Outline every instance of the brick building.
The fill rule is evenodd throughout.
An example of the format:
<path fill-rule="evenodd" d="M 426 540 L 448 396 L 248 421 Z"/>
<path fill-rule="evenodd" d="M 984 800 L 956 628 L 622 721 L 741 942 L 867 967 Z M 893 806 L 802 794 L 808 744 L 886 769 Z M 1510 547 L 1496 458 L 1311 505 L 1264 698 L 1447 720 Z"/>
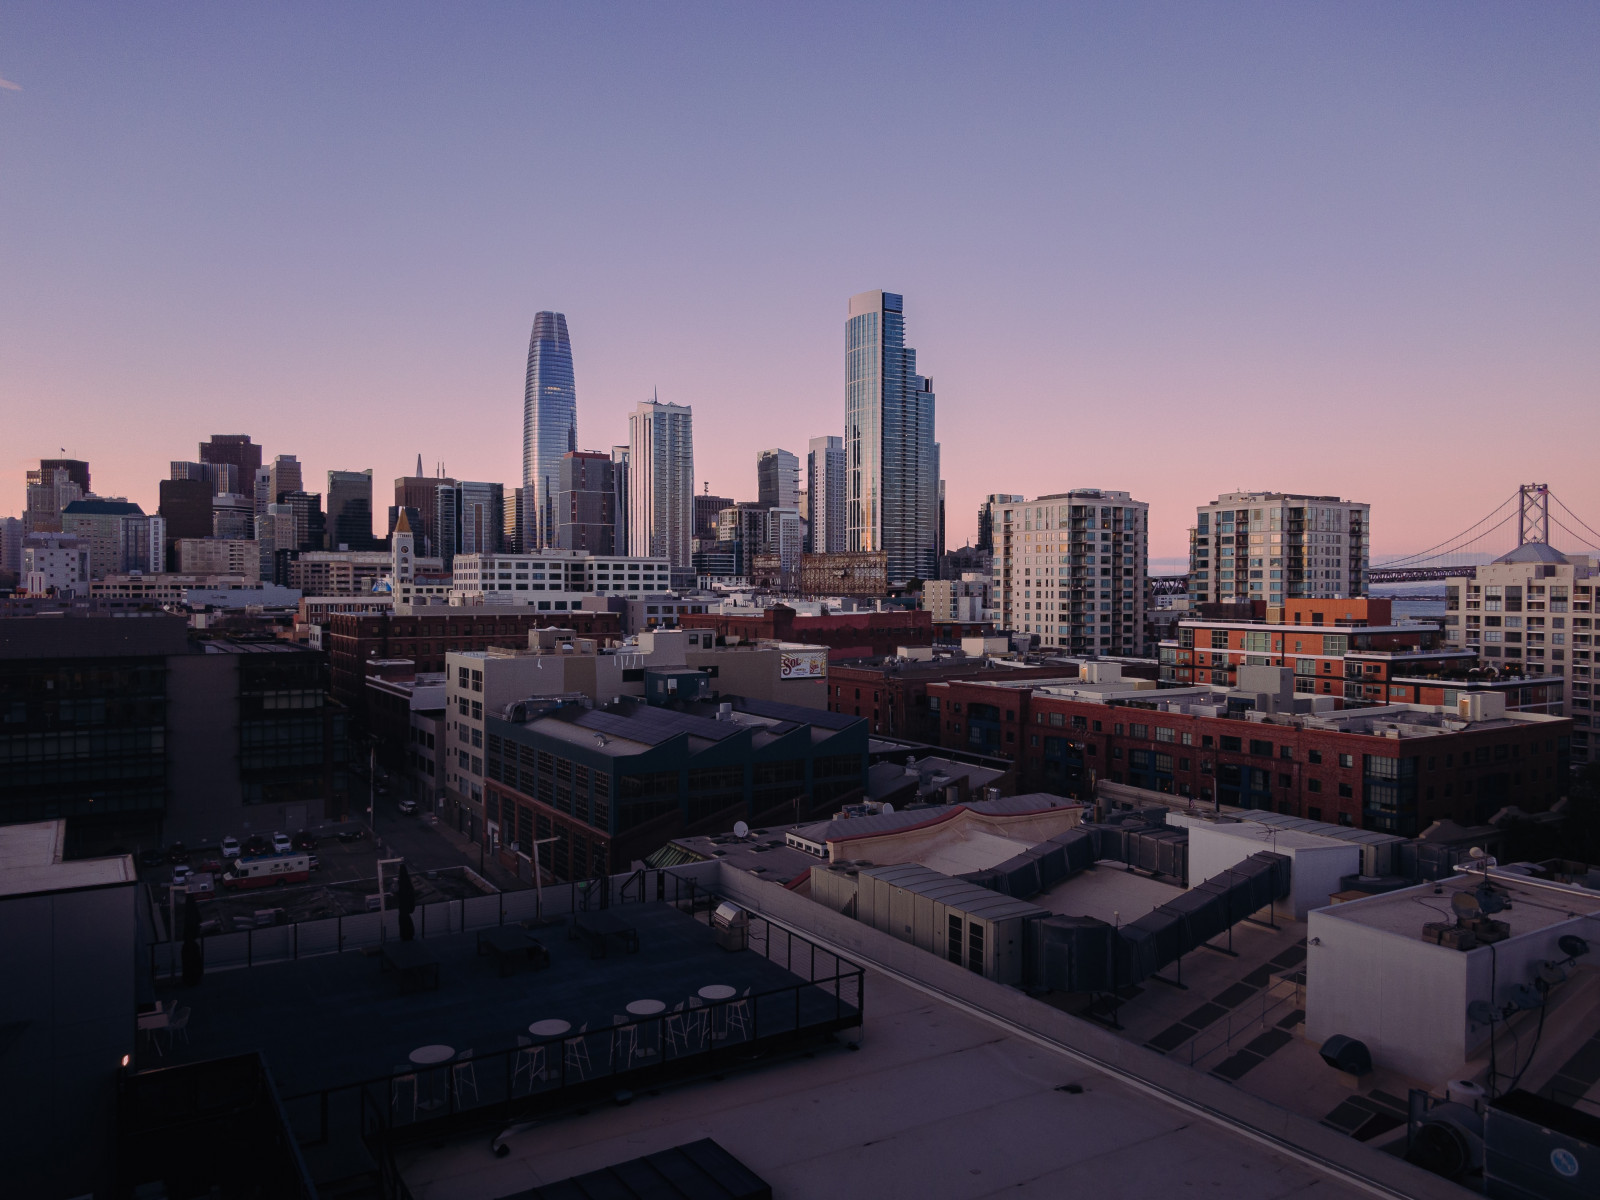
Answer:
<path fill-rule="evenodd" d="M 929 684 L 956 679 L 1016 679 L 1019 675 L 1031 680 L 1078 679 L 1080 668 L 1076 663 L 1054 663 L 1032 666 L 1013 663 L 998 665 L 983 657 L 950 657 L 933 660 L 906 660 L 891 656 L 833 662 L 828 666 L 828 710 L 860 717 L 868 721 L 873 734 L 933 744 L 940 743 L 940 724 L 937 712 L 928 709 L 927 696 Z"/>
<path fill-rule="evenodd" d="M 586 637 L 621 637 L 621 622 L 617 613 L 572 611 L 557 614 L 485 607 L 462 609 L 440 606 L 416 615 L 333 613 L 323 637 L 331 662 L 331 692 L 359 720 L 365 719 L 367 662 L 372 659 L 409 659 L 418 673 L 443 672 L 447 653 L 463 650 L 485 650 L 492 646 L 525 646 L 529 629 L 559 626 Z"/>
<path fill-rule="evenodd" d="M 904 609 L 876 612 L 835 613 L 819 616 L 801 616 L 785 605 L 777 605 L 758 613 L 710 613 L 681 615 L 680 626 L 686 629 L 712 629 L 720 639 L 735 638 L 745 641 L 764 639 L 828 646 L 831 659 L 890 655 L 900 646 L 930 646 L 933 642 L 933 615 L 925 610 Z"/>
<path fill-rule="evenodd" d="M 1099 779 L 1177 795 L 1411 836 L 1444 817 L 1466 825 L 1482 824 L 1509 804 L 1530 812 L 1546 811 L 1565 793 L 1568 775 L 1571 720 L 1543 714 L 1505 711 L 1488 695 L 1478 720 L 1408 704 L 1295 713 L 1292 690 L 1273 698 L 1290 711 L 1254 711 L 1259 695 L 1210 687 L 1159 690 L 1137 681 L 1048 685 L 954 680 L 928 685 L 929 707 L 939 720 L 941 745 L 1012 759 L 1018 763 L 1018 788 L 1087 796 Z"/>

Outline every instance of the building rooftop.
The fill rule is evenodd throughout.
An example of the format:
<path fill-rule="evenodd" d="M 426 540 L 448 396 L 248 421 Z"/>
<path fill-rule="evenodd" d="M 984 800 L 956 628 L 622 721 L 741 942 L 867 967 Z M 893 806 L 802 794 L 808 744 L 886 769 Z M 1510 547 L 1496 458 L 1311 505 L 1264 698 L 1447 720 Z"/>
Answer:
<path fill-rule="evenodd" d="M 134 860 L 128 855 L 69 861 L 63 861 L 66 821 L 57 820 L 0 826 L 0 896 L 15 896 L 92 888 L 136 882 Z"/>
<path fill-rule="evenodd" d="M 1433 883 L 1356 900 L 1320 910 L 1321 917 L 1350 922 L 1422 941 L 1422 925 L 1430 923 L 1454 923 L 1453 896 L 1472 892 L 1485 880 L 1481 871 L 1471 871 Z M 1510 926 L 1510 938 L 1528 935 L 1581 916 L 1600 914 L 1600 893 L 1562 885 L 1541 884 L 1520 875 L 1490 871 L 1490 885 L 1512 902 L 1507 908 L 1487 915 Z"/>

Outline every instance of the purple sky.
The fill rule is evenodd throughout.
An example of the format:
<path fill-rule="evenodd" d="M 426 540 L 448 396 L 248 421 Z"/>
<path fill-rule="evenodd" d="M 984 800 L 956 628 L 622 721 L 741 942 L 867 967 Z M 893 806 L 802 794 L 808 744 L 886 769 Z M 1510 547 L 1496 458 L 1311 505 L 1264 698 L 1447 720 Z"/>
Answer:
<path fill-rule="evenodd" d="M 842 430 L 845 303 L 851 293 L 879 287 L 906 294 L 908 337 L 936 385 L 953 545 L 972 535 L 981 494 L 1123 487 L 1152 505 L 1153 557 L 1182 556 L 1195 504 L 1237 487 L 1334 492 L 1373 503 L 1376 553 L 1415 551 L 1477 520 L 1525 480 L 1541 480 L 1600 529 L 1600 473 L 1595 470 L 1600 334 L 1600 9 L 1591 4 L 933 6 L 93 5 L 36 2 L 0 11 L 0 444 L 0 514 L 21 512 L 26 466 L 62 447 L 90 460 L 97 490 L 155 506 L 158 479 L 210 432 L 248 432 L 271 453 L 296 453 L 319 489 L 329 468 L 375 468 L 379 513 L 419 452 L 461 478 L 518 480 L 524 358 L 534 311 L 565 311 L 575 347 L 581 447 L 624 441 L 626 410 L 650 394 L 695 407 L 698 477 L 722 495 L 753 498 L 755 452 Z"/>

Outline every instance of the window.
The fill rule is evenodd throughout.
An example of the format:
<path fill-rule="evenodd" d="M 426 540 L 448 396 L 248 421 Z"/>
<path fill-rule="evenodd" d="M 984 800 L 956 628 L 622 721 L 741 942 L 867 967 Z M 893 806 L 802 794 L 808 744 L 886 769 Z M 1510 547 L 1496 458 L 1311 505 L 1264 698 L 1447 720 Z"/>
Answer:
<path fill-rule="evenodd" d="M 1322 790 L 1322 780 L 1313 778 L 1307 780 L 1307 791 L 1314 793 L 1320 793 Z"/>
<path fill-rule="evenodd" d="M 1224 735 L 1220 739 L 1220 749 L 1225 752 L 1239 752 L 1242 748 L 1242 740 L 1238 737 Z"/>
<path fill-rule="evenodd" d="M 1338 793 L 1341 798 L 1350 798 L 1354 795 L 1351 785 L 1342 783 L 1338 785 Z"/>
<path fill-rule="evenodd" d="M 1345 768 L 1349 768 L 1353 766 L 1353 754 L 1342 753 L 1338 756 L 1339 766 Z"/>
<path fill-rule="evenodd" d="M 1250 742 L 1250 753 L 1256 756 L 1271 757 L 1273 752 L 1273 744 L 1269 741 L 1252 739 Z"/>
<path fill-rule="evenodd" d="M 1308 762 L 1315 764 L 1319 764 L 1323 761 L 1321 752 L 1317 750 L 1310 750 L 1308 753 Z"/>

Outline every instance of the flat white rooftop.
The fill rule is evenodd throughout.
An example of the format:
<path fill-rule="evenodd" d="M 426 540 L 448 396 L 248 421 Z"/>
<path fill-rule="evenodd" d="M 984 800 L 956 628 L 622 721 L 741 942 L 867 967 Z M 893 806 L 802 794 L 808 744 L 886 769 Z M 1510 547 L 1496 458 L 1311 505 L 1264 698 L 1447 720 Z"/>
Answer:
<path fill-rule="evenodd" d="M 868 971 L 868 1028 L 859 1054 L 837 1050 L 637 1098 L 625 1107 L 599 1106 L 586 1115 L 552 1120 L 508 1136 L 509 1156 L 494 1159 L 482 1133 L 400 1154 L 399 1169 L 415 1200 L 483 1200 L 546 1184 L 710 1136 L 789 1200 L 869 1196 L 972 1200 L 982 1197 L 1148 1196 L 1191 1192 L 1253 1200 L 1294 1196 L 1341 1200 L 1367 1194 L 1221 1127 L 1194 1120 L 1191 1115 L 926 994 Z"/>
<path fill-rule="evenodd" d="M 1323 916 L 1420 939 L 1423 923 L 1455 921 L 1451 903 L 1453 894 L 1471 891 L 1484 881 L 1481 873 L 1475 872 L 1399 891 L 1340 904 L 1319 911 Z M 1531 934 L 1578 917 L 1600 913 L 1600 894 L 1573 888 L 1543 886 L 1502 873 L 1492 871 L 1489 879 L 1495 890 L 1505 893 L 1511 903 L 1509 908 L 1488 915 L 1509 925 L 1511 938 Z"/>
<path fill-rule="evenodd" d="M 0 826 L 0 896 L 24 895 L 134 882 L 136 874 L 132 858 L 126 855 L 86 860 L 62 861 L 66 822 L 59 820 Z"/>

